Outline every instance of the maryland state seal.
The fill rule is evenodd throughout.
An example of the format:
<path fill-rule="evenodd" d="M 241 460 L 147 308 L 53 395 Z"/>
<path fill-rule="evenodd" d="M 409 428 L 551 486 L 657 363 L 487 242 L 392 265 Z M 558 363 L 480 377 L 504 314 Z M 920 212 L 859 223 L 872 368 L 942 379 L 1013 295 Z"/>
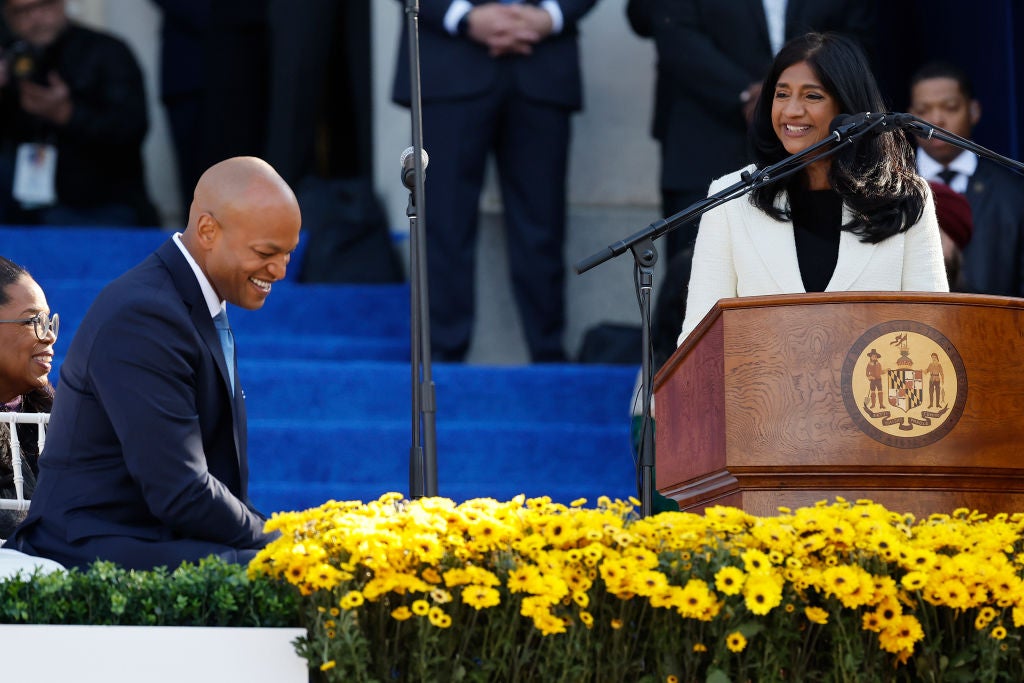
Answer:
<path fill-rule="evenodd" d="M 967 398 L 968 382 L 961 357 L 949 340 L 934 328 L 912 321 L 892 321 L 875 326 L 863 334 L 850 350 L 843 365 L 842 386 L 844 403 L 851 418 L 865 434 L 887 445 L 903 448 L 916 448 L 933 443 L 949 433 L 960 419 Z"/>

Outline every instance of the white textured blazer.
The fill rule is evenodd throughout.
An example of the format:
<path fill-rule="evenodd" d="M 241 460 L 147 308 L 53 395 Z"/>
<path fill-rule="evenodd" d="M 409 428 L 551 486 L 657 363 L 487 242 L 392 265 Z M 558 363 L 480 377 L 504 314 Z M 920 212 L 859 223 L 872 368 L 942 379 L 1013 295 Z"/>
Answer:
<path fill-rule="evenodd" d="M 777 221 L 750 203 L 748 194 L 715 208 L 702 217 L 695 245 L 684 320 L 678 344 L 684 339 L 720 299 L 741 296 L 767 295 L 805 292 L 799 268 L 792 222 Z M 921 220 L 908 230 L 874 244 L 863 243 L 850 231 L 841 231 L 836 267 L 825 291 L 949 291 L 934 203 L 929 188 Z M 709 195 L 740 181 L 741 170 L 712 182 Z M 848 207 L 844 206 L 842 224 L 848 223 L 853 217 Z M 788 207 L 788 199 L 784 193 L 776 200 L 779 207 Z"/>

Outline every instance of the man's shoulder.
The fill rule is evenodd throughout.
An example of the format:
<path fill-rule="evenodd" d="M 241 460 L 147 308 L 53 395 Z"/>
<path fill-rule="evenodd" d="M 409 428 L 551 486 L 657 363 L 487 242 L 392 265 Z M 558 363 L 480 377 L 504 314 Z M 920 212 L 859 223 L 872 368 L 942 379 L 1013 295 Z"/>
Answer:
<path fill-rule="evenodd" d="M 995 182 L 1019 189 L 1024 189 L 1024 176 L 994 161 L 984 158 L 980 158 L 978 162 L 978 167 L 971 179 L 980 179 Z M 1020 198 L 1024 201 L 1024 195 Z"/>
<path fill-rule="evenodd" d="M 172 272 L 167 262 L 167 258 L 173 258 L 175 251 L 162 247 L 141 262 L 107 284 L 97 298 L 97 302 L 112 303 L 118 306 L 129 306 L 138 305 L 143 307 L 152 306 L 154 298 L 171 299 L 178 296 Z"/>
<path fill-rule="evenodd" d="M 69 22 L 65 39 L 66 43 L 73 51 L 77 50 L 102 51 L 98 54 L 107 54 L 114 52 L 121 54 L 125 53 L 134 60 L 134 54 L 127 42 L 123 39 L 111 33 L 93 28 L 74 22 Z"/>

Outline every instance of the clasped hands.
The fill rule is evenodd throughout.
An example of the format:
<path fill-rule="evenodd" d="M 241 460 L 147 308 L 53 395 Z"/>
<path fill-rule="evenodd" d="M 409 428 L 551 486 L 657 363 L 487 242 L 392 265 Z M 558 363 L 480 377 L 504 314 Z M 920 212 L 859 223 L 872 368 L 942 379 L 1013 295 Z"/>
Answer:
<path fill-rule="evenodd" d="M 19 101 L 21 108 L 27 113 L 47 120 L 58 125 L 65 125 L 71 118 L 73 107 L 69 88 L 64 80 L 55 72 L 50 72 L 47 79 L 49 84 L 43 85 L 24 79 L 18 80 Z M 0 60 L 0 87 L 6 86 L 12 77 L 6 60 Z"/>
<path fill-rule="evenodd" d="M 552 30 L 552 19 L 548 12 L 534 5 L 520 4 L 487 3 L 473 7 L 468 14 L 468 34 L 473 40 L 487 46 L 492 57 L 511 55 L 530 55 L 533 46 L 548 36 Z"/>

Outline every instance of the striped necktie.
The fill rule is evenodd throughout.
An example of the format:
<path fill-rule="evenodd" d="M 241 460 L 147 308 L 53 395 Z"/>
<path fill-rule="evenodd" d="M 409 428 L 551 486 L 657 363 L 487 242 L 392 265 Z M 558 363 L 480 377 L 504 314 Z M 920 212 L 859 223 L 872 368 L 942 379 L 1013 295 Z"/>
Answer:
<path fill-rule="evenodd" d="M 226 310 L 221 310 L 213 319 L 221 344 L 228 372 L 229 380 L 232 396 L 234 395 L 234 381 L 235 359 L 233 335 L 227 317 Z"/>

